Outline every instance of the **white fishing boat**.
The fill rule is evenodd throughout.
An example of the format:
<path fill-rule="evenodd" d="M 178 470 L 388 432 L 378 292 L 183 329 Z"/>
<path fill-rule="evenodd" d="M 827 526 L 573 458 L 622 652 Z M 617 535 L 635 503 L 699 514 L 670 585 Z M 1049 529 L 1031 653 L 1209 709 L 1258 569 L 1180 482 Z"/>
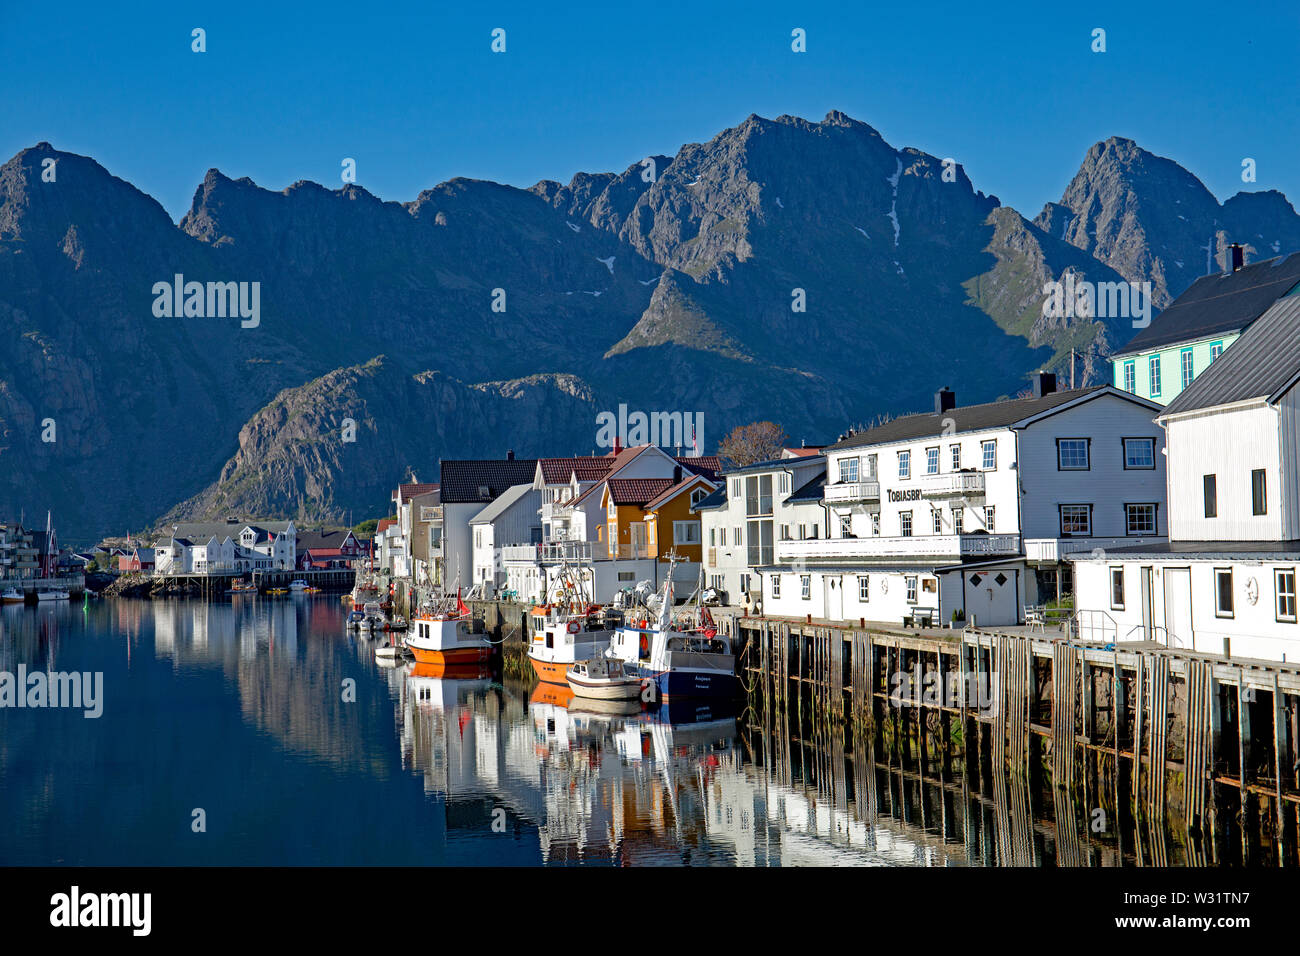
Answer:
<path fill-rule="evenodd" d="M 738 686 L 735 674 L 735 659 L 729 641 L 718 632 L 705 608 L 695 607 L 695 625 L 682 629 L 673 620 L 673 569 L 677 562 L 673 557 L 662 592 L 651 601 L 651 606 L 630 611 L 628 622 L 616 629 L 606 656 L 621 660 L 627 674 L 653 681 L 660 697 L 728 697 L 734 695 Z"/>
<path fill-rule="evenodd" d="M 625 674 L 621 661 L 607 658 L 593 658 L 588 660 L 577 661 L 566 673 L 567 682 L 576 696 L 600 700 L 631 700 L 640 698 L 642 691 L 642 678 Z"/>
<path fill-rule="evenodd" d="M 446 599 L 433 607 L 423 609 L 413 615 L 410 628 L 404 636 L 404 642 L 419 663 L 439 665 L 472 664 L 487 661 L 491 654 L 491 644 L 481 635 L 471 633 L 469 627 L 471 617 L 469 609 L 460 598 L 458 589 L 453 608 Z"/>
<path fill-rule="evenodd" d="M 4 590 L 0 595 L 0 604 L 20 604 L 24 602 L 24 596 L 22 592 L 12 586 Z"/>
<path fill-rule="evenodd" d="M 550 603 L 533 607 L 530 611 L 530 640 L 528 652 L 531 665 L 541 681 L 562 685 L 566 683 L 568 671 L 576 661 L 603 656 L 615 631 L 606 626 L 602 609 L 591 600 L 588 582 L 591 578 L 590 569 L 572 568 L 566 562 L 561 566 Z"/>
<path fill-rule="evenodd" d="M 308 590 L 310 586 L 309 586 L 308 582 L 302 579 L 294 579 L 288 586 L 291 591 L 297 591 L 299 592 Z"/>
<path fill-rule="evenodd" d="M 42 590 L 37 592 L 37 598 L 39 602 L 58 601 L 66 601 L 70 599 L 70 595 L 67 591 L 56 589 Z"/>

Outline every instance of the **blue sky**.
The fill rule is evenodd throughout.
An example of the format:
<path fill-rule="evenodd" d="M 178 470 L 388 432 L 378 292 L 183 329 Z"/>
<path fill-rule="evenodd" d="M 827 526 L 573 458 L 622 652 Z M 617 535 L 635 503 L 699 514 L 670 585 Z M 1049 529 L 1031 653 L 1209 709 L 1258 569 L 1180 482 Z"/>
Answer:
<path fill-rule="evenodd" d="M 0 57 L 11 85 L 0 127 L 2 159 L 44 139 L 63 150 L 87 154 L 162 202 L 175 220 L 185 212 L 204 173 L 212 166 L 277 190 L 303 178 L 338 187 L 342 159 L 356 158 L 358 182 L 384 199 L 407 200 L 448 177 L 469 176 L 524 186 L 585 171 L 623 170 L 649 153 L 674 153 L 682 143 L 704 141 L 754 112 L 770 118 L 787 112 L 816 120 L 836 108 L 872 125 L 895 147 L 912 146 L 962 162 L 976 185 L 1031 217 L 1060 194 L 1092 142 L 1121 134 L 1188 167 L 1222 200 L 1241 189 L 1277 189 L 1300 201 L 1298 86 L 1294 63 L 1300 4 L 1092 3 L 1059 10 L 1051 3 L 966 4 L 784 3 L 523 4 L 347 3 L 325 0 L 295 9 L 276 3 L 31 4 L 5 0 L 0 21 Z M 792 53 L 789 34 L 797 26 L 807 31 L 807 53 Z M 1256 159 L 1258 181 L 1247 186 L 1240 179 L 1242 158 Z M 207 30 L 207 53 L 190 52 L 193 27 Z M 492 54 L 490 32 L 506 29 L 507 53 Z M 1091 52 L 1092 29 L 1106 29 L 1106 53 Z"/>

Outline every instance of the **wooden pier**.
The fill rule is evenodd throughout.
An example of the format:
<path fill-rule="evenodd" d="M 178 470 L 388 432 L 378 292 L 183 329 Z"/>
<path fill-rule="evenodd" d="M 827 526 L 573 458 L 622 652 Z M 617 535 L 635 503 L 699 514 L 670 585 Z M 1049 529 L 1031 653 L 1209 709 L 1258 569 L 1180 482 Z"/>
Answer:
<path fill-rule="evenodd" d="M 994 774 L 1079 795 L 1087 807 L 1133 818 L 1143 827 L 1162 826 L 1167 818 L 1181 820 L 1186 836 L 1240 839 L 1240 860 L 1247 860 L 1266 843 L 1276 861 L 1296 861 L 1297 811 L 1300 806 L 1300 669 L 1288 664 L 1209 657 L 1148 644 L 1086 645 L 1049 634 L 1004 633 L 988 630 L 922 630 L 870 626 L 857 628 L 783 620 L 723 616 L 719 621 L 738 649 L 738 673 L 763 710 L 775 723 L 846 728 L 855 737 L 911 757 L 922 773 L 957 756 L 977 784 Z M 1206 852 L 1213 857 L 1215 840 L 1208 840 Z"/>

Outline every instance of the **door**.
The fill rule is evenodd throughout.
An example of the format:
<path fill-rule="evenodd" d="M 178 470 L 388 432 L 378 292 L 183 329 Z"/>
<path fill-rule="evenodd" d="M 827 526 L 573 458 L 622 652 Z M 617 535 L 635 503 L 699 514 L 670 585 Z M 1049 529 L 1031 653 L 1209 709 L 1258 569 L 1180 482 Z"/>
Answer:
<path fill-rule="evenodd" d="M 1194 637 L 1192 625 L 1192 596 L 1190 578 L 1190 568 L 1167 568 L 1164 572 L 1165 625 L 1168 643 L 1171 647 L 1194 648 Z"/>
<path fill-rule="evenodd" d="M 836 621 L 843 621 L 843 598 L 842 579 L 827 574 L 824 578 L 825 596 L 825 616 L 827 620 Z"/>
<path fill-rule="evenodd" d="M 630 556 L 634 558 L 640 558 L 646 556 L 646 532 L 644 523 L 639 522 L 635 522 L 630 525 L 631 531 L 631 543 L 632 553 Z"/>

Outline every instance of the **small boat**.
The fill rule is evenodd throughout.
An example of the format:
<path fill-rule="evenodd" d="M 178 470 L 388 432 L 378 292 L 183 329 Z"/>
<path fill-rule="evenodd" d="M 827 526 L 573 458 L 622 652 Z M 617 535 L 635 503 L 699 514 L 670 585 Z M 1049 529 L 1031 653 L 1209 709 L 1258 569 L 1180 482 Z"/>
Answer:
<path fill-rule="evenodd" d="M 606 658 L 593 658 L 588 660 L 578 661 L 566 672 L 566 679 L 575 696 L 600 700 L 632 700 L 640 697 L 642 692 L 642 682 L 641 678 L 624 673 L 621 660 Z"/>
<path fill-rule="evenodd" d="M 354 608 L 348 615 L 346 621 L 347 627 L 355 629 L 361 627 L 366 618 L 364 611 Z"/>
<path fill-rule="evenodd" d="M 276 595 L 276 596 L 288 594 L 288 590 L 284 588 L 269 588 L 266 593 L 269 595 Z"/>
<path fill-rule="evenodd" d="M 55 589 L 56 590 L 43 590 L 37 592 L 38 601 L 44 602 L 47 601 L 64 601 L 69 600 L 70 596 L 69 592 Z"/>
<path fill-rule="evenodd" d="M 305 589 L 304 593 L 313 594 L 317 594 L 322 593 L 322 589 L 318 587 L 313 586 L 309 586 Z"/>
<path fill-rule="evenodd" d="M 406 650 L 400 643 L 390 643 L 376 647 L 374 653 L 377 658 L 386 659 L 397 659 L 405 656 Z"/>
<path fill-rule="evenodd" d="M 305 591 L 309 589 L 309 585 L 304 579 L 294 579 L 288 586 L 291 591 Z"/>
<path fill-rule="evenodd" d="M 487 661 L 491 654 L 491 645 L 483 636 L 470 633 L 468 626 L 471 617 L 468 607 L 461 601 L 458 589 L 455 609 L 425 610 L 413 616 L 411 629 L 405 637 L 405 643 L 414 655 L 417 662 L 429 664 L 461 664 Z"/>
<path fill-rule="evenodd" d="M 14 587 L 9 587 L 0 594 L 0 604 L 19 604 L 23 603 L 25 599 L 23 593 Z"/>
<path fill-rule="evenodd" d="M 377 629 L 386 632 L 392 632 L 405 631 L 408 626 L 404 618 L 399 616 L 388 621 L 383 621 L 377 625 Z"/>
<path fill-rule="evenodd" d="M 255 594 L 258 590 L 257 586 L 251 583 L 241 582 L 237 582 L 231 586 L 229 593 L 236 594 Z"/>

